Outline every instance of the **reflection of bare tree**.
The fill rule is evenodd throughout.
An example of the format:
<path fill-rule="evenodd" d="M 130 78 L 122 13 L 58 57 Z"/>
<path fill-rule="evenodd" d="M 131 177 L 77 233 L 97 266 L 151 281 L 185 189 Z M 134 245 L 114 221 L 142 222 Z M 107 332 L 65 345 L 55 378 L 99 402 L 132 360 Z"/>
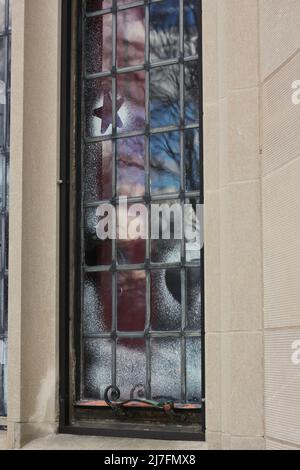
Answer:
<path fill-rule="evenodd" d="M 172 132 L 174 133 L 160 134 L 151 137 L 151 169 L 153 178 L 152 183 L 156 183 L 155 179 L 158 179 L 161 186 L 163 186 L 164 192 L 175 192 L 179 190 L 180 180 L 180 156 L 179 137 L 179 133 Z M 156 193 L 157 188 L 155 188 Z"/>
<path fill-rule="evenodd" d="M 199 146 L 197 140 L 199 139 L 198 130 L 190 130 L 185 132 L 185 151 L 186 173 L 186 178 L 187 190 L 193 191 L 200 189 L 200 177 Z"/>
<path fill-rule="evenodd" d="M 151 61 L 156 62 L 167 59 L 176 58 L 179 52 L 179 42 L 180 38 L 179 31 L 179 12 L 178 3 L 173 0 L 165 0 L 164 2 L 152 5 L 150 8 L 150 37 Z M 195 55 L 198 53 L 199 23 L 200 19 L 199 14 L 199 4 L 198 0 L 186 0 L 184 7 L 184 52 L 186 57 Z"/>
<path fill-rule="evenodd" d="M 152 127 L 160 127 L 164 125 L 177 124 L 180 116 L 179 99 L 179 83 L 180 77 L 178 65 L 173 65 L 171 66 L 158 68 L 151 71 L 150 82 L 151 110 L 151 115 Z"/>

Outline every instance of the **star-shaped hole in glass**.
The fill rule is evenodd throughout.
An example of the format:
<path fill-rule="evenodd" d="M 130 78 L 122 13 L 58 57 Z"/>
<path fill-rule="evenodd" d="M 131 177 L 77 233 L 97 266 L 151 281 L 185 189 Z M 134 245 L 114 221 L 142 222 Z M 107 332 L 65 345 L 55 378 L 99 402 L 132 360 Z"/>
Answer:
<path fill-rule="evenodd" d="M 110 92 L 104 94 L 103 98 L 103 102 L 102 106 L 94 110 L 93 115 L 101 120 L 101 134 L 105 134 L 112 123 L 112 97 Z M 122 97 L 118 97 L 116 103 L 116 125 L 119 129 L 123 127 L 123 123 L 118 113 L 120 109 L 124 103 L 124 99 Z"/>

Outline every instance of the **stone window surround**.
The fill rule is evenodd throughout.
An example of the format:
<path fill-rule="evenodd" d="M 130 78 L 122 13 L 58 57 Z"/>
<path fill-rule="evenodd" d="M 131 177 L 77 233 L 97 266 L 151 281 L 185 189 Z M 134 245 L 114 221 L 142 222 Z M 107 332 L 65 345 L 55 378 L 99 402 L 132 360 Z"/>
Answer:
<path fill-rule="evenodd" d="M 225 159 L 224 150 L 229 146 L 235 151 L 234 140 L 230 140 L 230 124 L 227 117 L 238 113 L 240 88 L 244 88 L 244 97 L 256 111 L 255 97 L 258 87 L 257 65 L 258 61 L 258 44 L 251 39 L 258 37 L 257 11 L 248 0 L 243 2 L 244 13 L 241 17 L 241 24 L 232 23 L 228 29 L 224 26 L 235 1 L 203 0 L 205 160 L 206 244 L 206 371 L 207 442 L 210 448 L 264 448 L 263 402 L 262 331 L 260 248 L 261 227 L 260 214 L 260 169 L 257 161 L 243 173 L 243 169 L 222 164 Z M 7 439 L 9 448 L 19 447 L 32 440 L 57 431 L 58 411 L 58 316 L 59 184 L 60 100 L 60 46 L 61 0 L 12 0 L 12 94 L 10 272 L 9 313 L 9 357 Z M 250 307 L 256 312 L 249 320 L 247 311 L 240 311 L 233 292 L 228 296 L 228 284 L 233 268 L 239 268 L 237 256 L 246 260 L 253 248 L 257 250 L 258 263 L 247 267 L 248 286 L 258 302 Z M 243 233 L 238 233 L 240 219 L 250 198 L 255 207 L 249 208 L 252 229 L 249 243 L 243 244 Z M 245 58 L 234 55 L 235 35 L 239 34 L 239 28 L 244 31 L 252 47 Z M 249 131 L 255 133 L 258 128 L 258 116 Z M 224 48 L 224 37 L 231 53 L 227 57 Z M 251 371 L 251 381 L 243 373 L 245 367 Z M 238 290 L 247 291 L 241 280 Z M 224 61 L 225 56 L 231 60 L 230 67 Z M 231 230 L 238 230 L 233 238 Z"/>

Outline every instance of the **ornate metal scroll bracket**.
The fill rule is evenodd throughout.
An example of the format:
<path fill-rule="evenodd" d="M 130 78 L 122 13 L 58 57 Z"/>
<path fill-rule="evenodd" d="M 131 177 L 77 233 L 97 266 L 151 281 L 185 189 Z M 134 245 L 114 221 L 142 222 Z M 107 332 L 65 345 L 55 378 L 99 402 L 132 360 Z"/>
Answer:
<path fill-rule="evenodd" d="M 122 401 L 120 399 L 121 394 L 119 388 L 111 385 L 112 386 L 107 387 L 104 393 L 104 398 L 106 403 L 112 410 L 115 416 L 121 417 L 125 417 L 129 413 L 127 413 L 130 408 L 139 407 L 148 407 L 153 409 L 160 410 L 166 414 L 171 420 L 178 421 L 178 420 L 183 421 L 185 420 L 185 416 L 175 412 L 175 404 L 173 400 L 164 401 L 164 402 L 157 401 L 138 398 L 134 398 L 131 394 L 131 399 Z"/>
<path fill-rule="evenodd" d="M 112 410 L 115 415 L 121 417 L 127 416 L 127 412 L 130 408 L 141 407 L 148 407 L 153 409 L 160 410 L 166 414 L 171 420 L 178 420 L 178 417 L 182 421 L 185 417 L 175 412 L 175 402 L 170 400 L 163 402 L 153 400 L 149 400 L 138 398 L 134 398 L 133 396 L 128 400 L 121 401 L 120 399 L 121 393 L 118 387 L 111 385 L 104 391 L 104 399 L 106 403 Z"/>

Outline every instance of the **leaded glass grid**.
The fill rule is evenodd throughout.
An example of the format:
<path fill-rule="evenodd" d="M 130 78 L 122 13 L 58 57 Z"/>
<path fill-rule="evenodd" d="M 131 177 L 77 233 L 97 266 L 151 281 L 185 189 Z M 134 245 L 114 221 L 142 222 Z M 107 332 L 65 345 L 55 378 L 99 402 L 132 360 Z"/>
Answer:
<path fill-rule="evenodd" d="M 11 39 L 10 8 L 10 2 L 7 0 L 0 0 L 0 258 L 0 358 L 0 416 L 6 415 L 7 353 L 7 307 L 8 285 L 8 217 L 9 219 L 8 204 L 9 174 L 9 153 L 10 149 L 9 145 L 10 137 L 9 129 L 10 125 L 10 61 Z"/>
<path fill-rule="evenodd" d="M 118 208 L 121 196 L 128 196 L 128 204 L 143 203 L 149 210 L 154 201 L 170 204 L 176 200 L 183 206 L 185 202 L 203 203 L 202 173 L 200 44 L 201 4 L 200 0 L 160 0 L 131 2 L 127 0 L 87 0 L 82 2 L 82 29 L 80 62 L 81 76 L 81 149 L 80 266 L 79 281 L 81 318 L 77 354 L 79 375 L 77 397 L 80 402 L 103 400 L 106 387 L 112 384 L 120 389 L 122 400 L 135 396 L 186 404 L 202 404 L 201 366 L 202 334 L 202 301 L 201 246 L 191 247 L 183 240 L 139 240 L 127 241 L 115 240 L 100 242 L 95 235 L 97 220 L 96 211 L 100 204 L 109 202 Z M 151 229 L 150 215 L 147 228 Z M 118 229 L 121 222 L 117 218 L 116 222 Z M 182 224 L 188 223 L 183 217 Z"/>

